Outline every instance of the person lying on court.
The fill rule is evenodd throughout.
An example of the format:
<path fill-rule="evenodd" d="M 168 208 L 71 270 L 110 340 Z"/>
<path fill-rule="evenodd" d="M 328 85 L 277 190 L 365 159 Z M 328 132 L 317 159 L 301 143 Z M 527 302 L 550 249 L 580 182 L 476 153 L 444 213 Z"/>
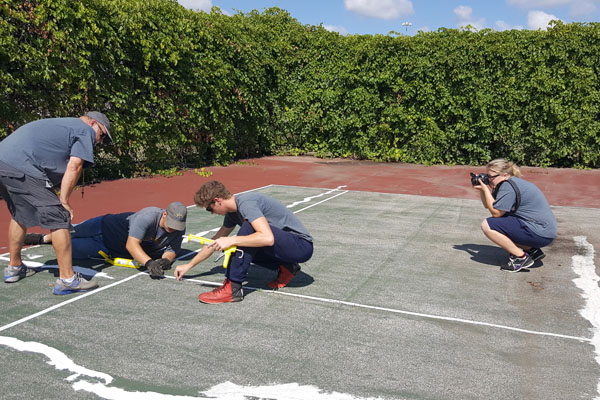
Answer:
<path fill-rule="evenodd" d="M 268 286 L 274 289 L 285 287 L 301 269 L 298 263 L 309 261 L 313 253 L 313 239 L 306 228 L 296 216 L 277 200 L 263 194 L 250 192 L 236 195 L 231 194 L 221 182 L 211 181 L 204 184 L 196 193 L 194 201 L 197 206 L 205 208 L 209 212 L 224 216 L 224 222 L 213 238 L 214 242 L 207 245 L 188 263 L 177 266 L 174 273 L 177 280 L 181 280 L 190 269 L 210 256 L 215 250 L 220 251 L 236 245 L 238 250 L 230 259 L 223 284 L 216 289 L 199 295 L 199 300 L 204 303 L 242 302 L 244 296 L 242 284 L 246 278 L 248 269 L 252 262 L 278 271 L 278 277 L 273 281 L 269 282 Z M 237 224 L 241 226 L 236 236 L 229 236 Z"/>
<path fill-rule="evenodd" d="M 504 159 L 495 159 L 486 165 L 486 174 L 472 175 L 472 183 L 475 189 L 480 191 L 481 204 L 491 212 L 491 217 L 483 220 L 481 228 L 486 237 L 509 253 L 509 262 L 500 269 L 512 272 L 517 272 L 525 268 L 531 267 L 535 261 L 542 259 L 545 255 L 541 249 L 550 244 L 557 235 L 557 223 L 554 215 L 545 197 L 539 188 L 533 184 L 521 178 L 521 172 L 517 165 Z"/>
<path fill-rule="evenodd" d="M 74 226 L 71 234 L 73 258 L 82 259 L 98 258 L 100 250 L 112 257 L 132 258 L 141 265 L 146 267 L 152 278 L 164 277 L 164 270 L 168 270 L 180 251 L 186 224 L 187 209 L 181 202 L 173 202 L 165 209 L 154 207 L 147 207 L 135 213 L 127 212 L 116 214 L 107 214 L 90 219 Z M 24 244 L 52 244 L 52 233 L 44 235 L 31 233 L 26 235 Z"/>

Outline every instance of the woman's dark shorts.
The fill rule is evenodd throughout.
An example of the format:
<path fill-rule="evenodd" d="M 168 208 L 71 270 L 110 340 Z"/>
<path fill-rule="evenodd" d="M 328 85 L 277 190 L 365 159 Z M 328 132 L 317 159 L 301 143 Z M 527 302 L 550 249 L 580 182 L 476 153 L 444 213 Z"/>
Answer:
<path fill-rule="evenodd" d="M 521 219 L 511 215 L 507 215 L 498 218 L 490 217 L 486 219 L 490 228 L 503 234 L 509 238 L 516 244 L 538 248 L 539 248 L 549 245 L 553 240 L 553 238 L 546 238 L 539 236 L 533 232 L 523 223 Z"/>

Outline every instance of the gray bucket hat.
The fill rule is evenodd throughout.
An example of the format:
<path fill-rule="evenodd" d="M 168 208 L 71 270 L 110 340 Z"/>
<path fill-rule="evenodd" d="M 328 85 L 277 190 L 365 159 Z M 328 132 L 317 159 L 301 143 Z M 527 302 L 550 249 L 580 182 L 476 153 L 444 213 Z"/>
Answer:
<path fill-rule="evenodd" d="M 93 119 L 101 124 L 105 127 L 106 131 L 111 142 L 113 142 L 112 136 L 111 136 L 109 131 L 110 127 L 110 122 L 106 115 L 100 112 L 96 111 L 90 111 L 85 114 L 85 115 Z"/>
<path fill-rule="evenodd" d="M 178 202 L 173 202 L 168 205 L 166 212 L 167 212 L 166 223 L 167 227 L 179 231 L 185 231 L 187 212 L 187 208 L 182 203 Z"/>

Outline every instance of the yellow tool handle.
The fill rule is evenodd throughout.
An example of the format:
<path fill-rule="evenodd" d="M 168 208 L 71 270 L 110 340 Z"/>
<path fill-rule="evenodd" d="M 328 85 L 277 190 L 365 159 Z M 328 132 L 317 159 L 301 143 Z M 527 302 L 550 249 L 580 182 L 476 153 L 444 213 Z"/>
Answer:
<path fill-rule="evenodd" d="M 100 249 L 99 253 L 105 260 L 108 263 L 117 266 L 119 266 L 131 268 L 139 268 L 139 263 L 134 260 L 130 259 L 120 258 L 115 258 L 113 259 L 109 257 L 106 253 L 101 250 Z"/>
<path fill-rule="evenodd" d="M 191 241 L 199 243 L 203 245 L 205 244 L 209 244 L 214 242 L 214 240 L 208 239 L 200 236 L 194 235 L 187 235 L 187 241 L 189 242 Z M 231 254 L 235 252 L 236 252 L 237 248 L 236 246 L 232 246 L 222 251 L 224 252 L 224 257 L 223 268 L 227 268 Z"/>

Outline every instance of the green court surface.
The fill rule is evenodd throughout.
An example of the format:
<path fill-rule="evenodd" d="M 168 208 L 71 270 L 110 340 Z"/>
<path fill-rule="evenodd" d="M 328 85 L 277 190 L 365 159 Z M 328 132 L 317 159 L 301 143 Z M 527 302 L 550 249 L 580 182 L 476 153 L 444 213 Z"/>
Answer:
<path fill-rule="evenodd" d="M 510 273 L 499 270 L 508 255 L 488 241 L 480 230 L 481 221 L 489 215 L 479 201 L 350 191 L 339 188 L 311 188 L 271 186 L 256 189 L 290 206 L 315 238 L 315 252 L 289 286 L 274 293 L 266 285 L 276 272 L 257 266 L 250 267 L 245 298 L 241 303 L 209 305 L 198 303 L 197 295 L 222 283 L 224 270 L 213 258 L 191 270 L 186 281 L 175 281 L 170 270 L 166 279 L 154 280 L 139 270 L 108 265 L 101 261 L 75 261 L 83 275 L 95 275 L 101 289 L 85 294 L 54 296 L 51 292 L 57 273 L 52 247 L 40 246 L 24 250 L 25 259 L 40 266 L 40 273 L 14 284 L 2 284 L 0 292 L 0 397 L 4 399 L 62 399 L 69 398 L 144 399 L 447 399 L 516 398 L 539 399 L 593 399 L 599 397 L 600 367 L 600 316 L 596 316 L 600 300 L 594 248 L 600 248 L 597 209 L 553 207 L 559 223 L 559 237 L 546 250 L 547 257 L 526 272 Z M 187 233 L 212 237 L 223 218 L 192 206 L 189 210 Z M 198 250 L 198 244 L 185 243 L 186 250 Z"/>

